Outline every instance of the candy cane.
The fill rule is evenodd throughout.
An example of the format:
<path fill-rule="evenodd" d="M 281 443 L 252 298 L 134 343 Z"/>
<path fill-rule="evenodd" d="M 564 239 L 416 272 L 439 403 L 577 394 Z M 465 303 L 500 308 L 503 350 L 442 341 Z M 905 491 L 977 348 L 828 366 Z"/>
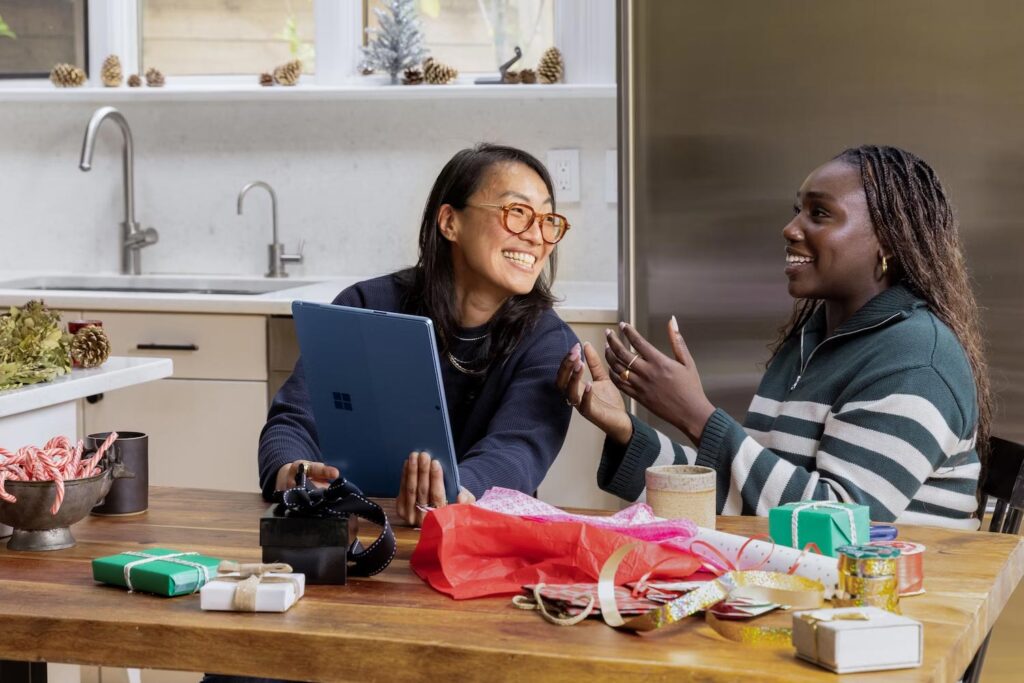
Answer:
<path fill-rule="evenodd" d="M 6 491 L 4 484 L 8 477 L 8 473 L 4 470 L 0 470 L 0 499 L 1 499 L 10 503 L 14 503 L 17 501 L 16 497 Z"/>
<path fill-rule="evenodd" d="M 42 449 L 31 446 L 22 447 L 12 454 L 7 450 L 0 448 L 0 500 L 13 503 L 18 499 L 5 489 L 5 481 L 53 481 L 56 493 L 55 500 L 51 508 L 51 514 L 56 514 L 62 505 L 65 495 L 65 481 L 95 475 L 98 470 L 98 462 L 117 438 L 117 434 L 112 432 L 99 448 L 93 457 L 82 460 L 84 444 L 81 440 L 74 444 L 65 436 L 56 436 L 49 440 Z"/>

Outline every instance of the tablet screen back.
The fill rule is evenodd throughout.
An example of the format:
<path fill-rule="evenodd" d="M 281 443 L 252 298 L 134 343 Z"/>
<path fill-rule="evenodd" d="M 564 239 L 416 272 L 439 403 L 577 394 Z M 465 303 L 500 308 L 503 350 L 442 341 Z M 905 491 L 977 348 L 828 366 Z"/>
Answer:
<path fill-rule="evenodd" d="M 296 301 L 292 308 L 322 456 L 370 497 L 397 497 L 403 465 L 412 451 L 426 451 L 442 464 L 448 501 L 453 503 L 460 488 L 432 322 L 428 318 L 339 306 Z"/>

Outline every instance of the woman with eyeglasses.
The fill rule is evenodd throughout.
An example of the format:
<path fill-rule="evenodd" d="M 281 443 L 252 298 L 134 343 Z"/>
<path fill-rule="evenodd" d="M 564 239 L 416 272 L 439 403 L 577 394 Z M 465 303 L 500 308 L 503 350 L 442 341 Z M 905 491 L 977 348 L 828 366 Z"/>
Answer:
<path fill-rule="evenodd" d="M 357 284 L 340 293 L 332 303 L 430 317 L 435 327 L 451 428 L 462 486 L 457 501 L 469 503 L 493 485 L 534 493 L 563 444 L 571 413 L 552 381 L 562 358 L 577 341 L 572 331 L 552 310 L 554 298 L 549 288 L 555 272 L 555 247 L 571 227 L 568 220 L 555 212 L 553 184 L 545 167 L 532 155 L 511 147 L 485 144 L 458 152 L 442 169 L 427 200 L 419 232 L 419 261 L 415 267 Z M 342 473 L 322 461 L 301 359 L 274 399 L 259 444 L 260 484 L 265 497 L 292 485 L 299 463 L 308 462 L 312 480 L 324 484 Z M 402 473 L 397 514 L 409 524 L 419 525 L 428 507 L 444 506 L 446 498 L 440 465 L 426 453 L 413 452 Z"/>

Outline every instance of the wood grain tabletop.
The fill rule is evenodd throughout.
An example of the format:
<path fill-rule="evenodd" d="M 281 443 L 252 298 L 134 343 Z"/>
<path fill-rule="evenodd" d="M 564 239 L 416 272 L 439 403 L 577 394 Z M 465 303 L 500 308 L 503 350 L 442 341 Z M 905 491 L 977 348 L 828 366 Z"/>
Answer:
<path fill-rule="evenodd" d="M 836 681 L 836 675 L 795 658 L 792 648 L 746 646 L 720 638 L 698 616 L 667 629 L 642 636 L 615 631 L 594 618 L 572 628 L 549 625 L 536 614 L 512 608 L 508 597 L 455 601 L 430 589 L 408 568 L 418 531 L 398 527 L 399 553 L 389 569 L 374 578 L 352 579 L 347 586 L 307 586 L 305 597 L 284 614 L 201 612 L 198 595 L 169 598 L 133 593 L 93 582 L 89 561 L 95 557 L 154 546 L 196 551 L 222 559 L 260 561 L 258 517 L 267 507 L 257 494 L 156 487 L 151 490 L 149 512 L 131 517 L 90 517 L 72 528 L 78 544 L 70 549 L 46 553 L 12 552 L 0 546 L 0 659 L 216 672 L 315 681 L 570 681 L 723 681 L 727 680 Z M 914 669 L 842 676 L 842 681 L 957 681 L 1024 574 L 1024 541 L 1015 536 L 901 526 L 900 538 L 925 544 L 926 594 L 901 600 L 903 613 L 925 623 L 924 666 Z M 765 518 L 719 517 L 719 530 L 748 534 L 766 531 Z"/>

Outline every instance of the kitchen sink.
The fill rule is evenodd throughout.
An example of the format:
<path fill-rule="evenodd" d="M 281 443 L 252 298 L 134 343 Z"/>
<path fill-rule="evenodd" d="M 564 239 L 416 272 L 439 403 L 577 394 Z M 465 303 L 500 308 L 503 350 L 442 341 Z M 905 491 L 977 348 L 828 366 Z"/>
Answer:
<path fill-rule="evenodd" d="M 42 276 L 0 281 L 0 289 L 36 290 L 41 291 L 108 292 L 225 295 L 257 295 L 312 284 L 316 281 L 300 280 L 274 280 L 270 279 L 167 275 L 167 276 L 70 275 L 66 276 Z"/>

